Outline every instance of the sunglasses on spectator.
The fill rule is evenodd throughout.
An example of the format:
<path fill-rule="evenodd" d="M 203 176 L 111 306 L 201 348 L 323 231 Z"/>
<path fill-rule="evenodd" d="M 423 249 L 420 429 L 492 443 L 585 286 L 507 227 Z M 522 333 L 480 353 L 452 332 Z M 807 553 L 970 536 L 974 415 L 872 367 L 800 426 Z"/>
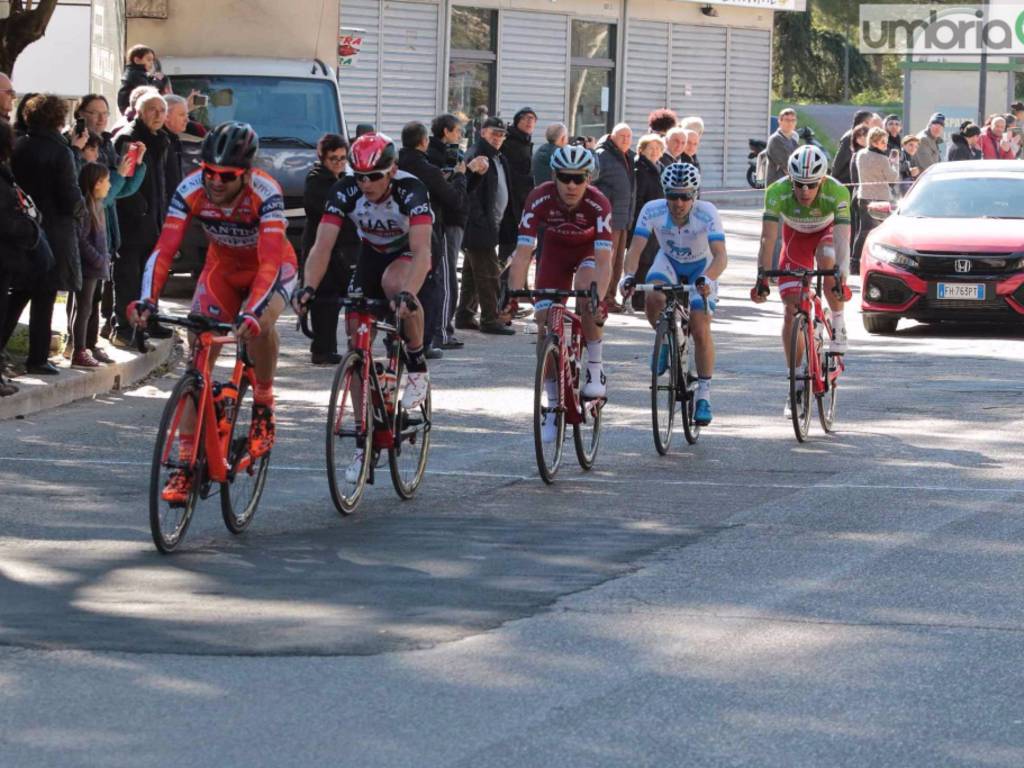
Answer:
<path fill-rule="evenodd" d="M 325 161 L 335 163 L 348 161 L 348 154 L 334 155 L 329 155 L 331 154 L 325 156 Z"/>
<path fill-rule="evenodd" d="M 244 175 L 244 171 L 237 169 L 226 170 L 209 166 L 202 166 L 202 172 L 204 180 L 215 178 L 219 178 L 224 183 L 231 183 L 239 179 Z"/>
<path fill-rule="evenodd" d="M 355 172 L 354 176 L 357 183 L 362 182 L 376 182 L 381 180 L 387 175 L 388 171 L 376 171 L 372 172 L 364 173 Z"/>
<path fill-rule="evenodd" d="M 695 197 L 695 193 L 691 192 L 672 192 L 665 195 L 666 199 L 672 201 L 692 201 Z"/>
<path fill-rule="evenodd" d="M 810 182 L 806 182 L 808 183 L 794 181 L 793 185 L 795 189 L 806 190 L 810 190 L 817 189 L 820 184 L 820 181 Z"/>
<path fill-rule="evenodd" d="M 581 185 L 586 183 L 588 178 L 586 175 L 568 173 L 560 172 L 555 173 L 557 181 L 567 185 Z"/>

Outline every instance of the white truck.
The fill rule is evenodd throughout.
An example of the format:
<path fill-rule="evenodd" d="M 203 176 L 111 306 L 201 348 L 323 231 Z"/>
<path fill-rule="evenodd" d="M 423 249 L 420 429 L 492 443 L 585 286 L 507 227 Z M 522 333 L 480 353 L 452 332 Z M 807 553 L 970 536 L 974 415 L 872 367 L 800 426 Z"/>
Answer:
<path fill-rule="evenodd" d="M 348 135 L 336 75 L 339 16 L 339 0 L 291 0 L 287 3 L 256 0 L 240 3 L 229 0 L 205 0 L 201 3 L 167 3 L 162 18 L 128 18 L 127 45 L 144 44 L 154 49 L 175 93 L 186 97 L 194 91 L 206 97 L 206 105 L 193 111 L 192 118 L 208 129 L 224 121 L 235 120 L 250 123 L 261 138 L 257 164 L 277 179 L 284 191 L 289 238 L 298 251 L 306 216 L 302 205 L 305 177 L 316 159 L 315 146 L 324 133 Z M 202 264 L 206 241 L 196 229 L 187 238 L 173 268 L 177 271 L 196 271 Z M 184 136 L 188 162 L 197 166 L 200 137 Z"/>

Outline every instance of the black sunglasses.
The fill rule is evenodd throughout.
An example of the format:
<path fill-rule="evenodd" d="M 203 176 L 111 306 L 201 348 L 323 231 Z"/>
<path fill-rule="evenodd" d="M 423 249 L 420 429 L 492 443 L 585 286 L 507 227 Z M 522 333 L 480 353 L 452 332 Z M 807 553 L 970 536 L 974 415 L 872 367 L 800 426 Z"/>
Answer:
<path fill-rule="evenodd" d="M 695 194 L 688 192 L 672 192 L 665 195 L 666 199 L 672 201 L 690 201 L 695 198 Z"/>
<path fill-rule="evenodd" d="M 204 179 L 211 179 L 217 177 L 224 183 L 231 183 L 237 180 L 243 175 L 241 172 L 231 171 L 220 171 L 207 168 L 203 168 L 202 171 Z"/>
<path fill-rule="evenodd" d="M 366 181 L 374 182 L 379 181 L 387 175 L 387 172 L 383 171 L 373 171 L 375 172 L 361 173 L 357 172 L 353 174 L 357 182 L 368 182 Z"/>
<path fill-rule="evenodd" d="M 586 183 L 588 178 L 586 175 L 560 172 L 556 172 L 555 176 L 557 180 L 564 184 L 571 185 L 569 184 L 581 185 Z"/>
<path fill-rule="evenodd" d="M 820 185 L 820 181 L 810 182 L 805 183 L 803 182 L 794 181 L 793 185 L 795 189 L 808 190 L 816 189 Z"/>

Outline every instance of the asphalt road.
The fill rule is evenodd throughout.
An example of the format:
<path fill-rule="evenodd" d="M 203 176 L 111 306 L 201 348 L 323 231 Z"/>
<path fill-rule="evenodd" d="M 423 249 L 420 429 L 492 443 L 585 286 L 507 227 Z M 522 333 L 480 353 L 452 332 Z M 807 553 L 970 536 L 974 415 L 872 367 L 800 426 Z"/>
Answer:
<path fill-rule="evenodd" d="M 428 478 L 414 500 L 400 503 L 385 479 L 370 489 L 357 515 L 342 520 L 332 509 L 323 472 L 323 421 L 331 371 L 307 366 L 303 344 L 287 319 L 279 392 L 279 434 L 266 495 L 251 530 L 237 538 L 224 531 L 215 499 L 201 505 L 180 554 L 159 556 L 149 540 L 146 506 L 148 459 L 171 374 L 138 388 L 0 426 L 0 765 L 11 766 L 562 766 L 1019 766 L 1024 763 L 1022 542 L 1020 448 L 1024 337 L 980 328 L 911 326 L 894 336 L 868 338 L 851 311 L 851 350 L 841 392 L 838 434 L 798 444 L 781 412 L 787 389 L 778 334 L 781 304 L 750 304 L 756 216 L 727 215 L 731 259 L 716 327 L 719 356 L 713 391 L 715 422 L 691 448 L 678 436 L 670 456 L 658 457 L 651 442 L 646 367 L 653 333 L 636 315 L 611 319 L 605 353 L 610 389 L 603 443 L 594 472 L 584 473 L 569 459 L 552 488 L 536 478 L 530 428 L 534 336 L 495 338 L 466 333 L 467 347 L 433 365 L 435 428 Z"/>

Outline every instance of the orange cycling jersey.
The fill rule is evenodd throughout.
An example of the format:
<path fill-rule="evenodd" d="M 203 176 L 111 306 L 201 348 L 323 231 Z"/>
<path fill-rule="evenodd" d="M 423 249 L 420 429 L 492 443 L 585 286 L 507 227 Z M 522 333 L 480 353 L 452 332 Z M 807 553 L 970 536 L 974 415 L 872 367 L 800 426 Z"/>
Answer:
<path fill-rule="evenodd" d="M 202 171 L 196 171 L 185 178 L 174 193 L 160 237 L 147 263 L 143 279 L 141 295 L 155 303 L 163 289 L 174 257 L 179 249 L 190 221 L 195 217 L 200 222 L 210 243 L 203 274 L 217 271 L 229 274 L 248 273 L 252 275 L 244 311 L 259 317 L 279 286 L 297 272 L 297 262 L 294 251 L 286 236 L 287 221 L 284 214 L 284 201 L 281 189 L 274 179 L 260 170 L 254 170 L 249 184 L 231 207 L 218 206 L 210 201 L 203 186 Z"/>

